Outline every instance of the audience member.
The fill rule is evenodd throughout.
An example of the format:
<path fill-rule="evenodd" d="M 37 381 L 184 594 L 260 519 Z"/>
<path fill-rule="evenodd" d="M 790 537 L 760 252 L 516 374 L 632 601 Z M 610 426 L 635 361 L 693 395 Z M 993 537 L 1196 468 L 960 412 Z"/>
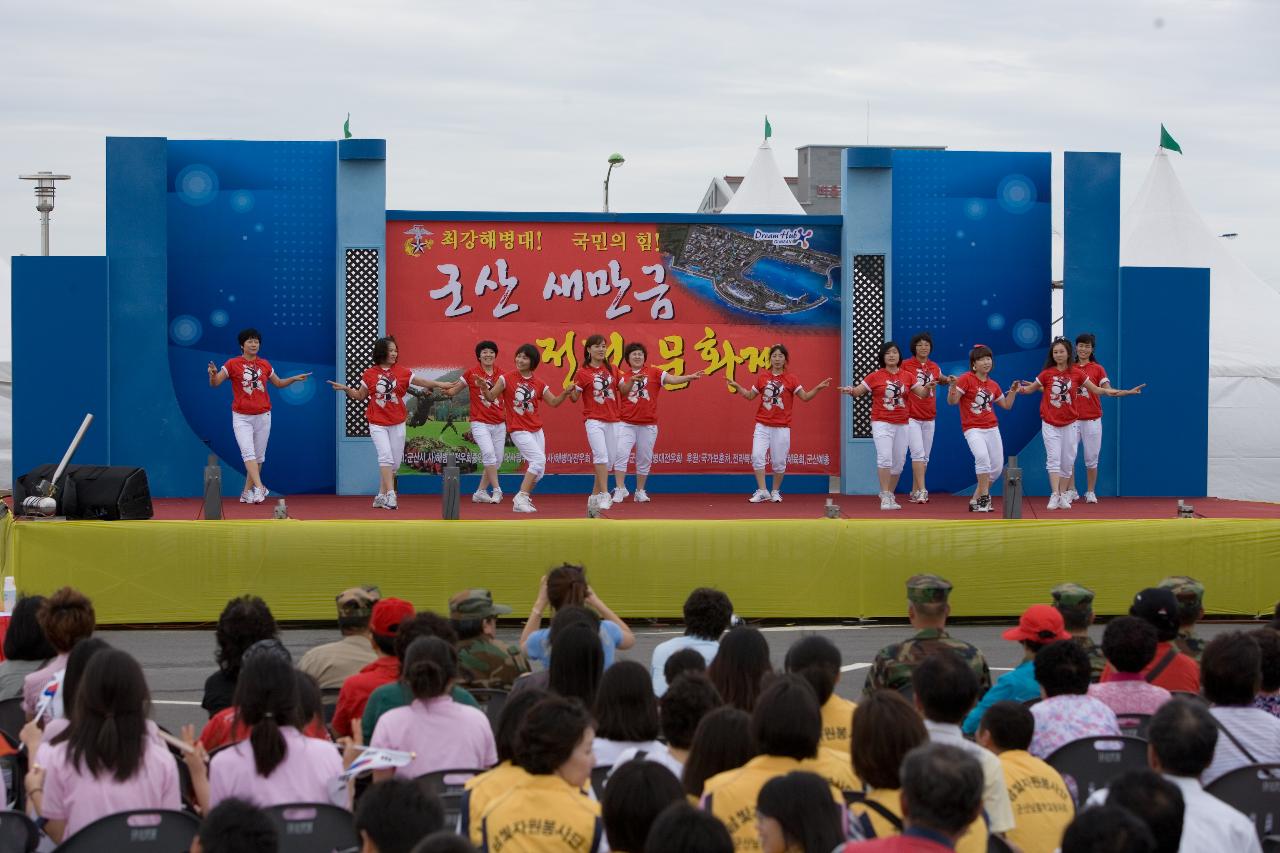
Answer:
<path fill-rule="evenodd" d="M 517 645 L 500 644 L 497 639 L 497 617 L 511 612 L 510 606 L 494 604 L 491 592 L 487 589 L 468 589 L 454 595 L 449 602 L 449 618 L 458 637 L 457 646 L 460 672 L 463 685 L 481 688 L 509 690 L 517 678 L 531 670 L 528 661 Z"/>
<path fill-rule="evenodd" d="M 953 745 L 967 752 L 978 760 L 983 773 L 982 799 L 990 833 L 1004 833 L 1014 828 L 1015 824 L 1001 764 L 995 755 L 965 738 L 959 726 L 978 698 L 979 682 L 970 663 L 948 649 L 939 649 L 927 657 L 914 669 L 912 680 L 916 706 L 923 718 L 931 742 Z"/>
<path fill-rule="evenodd" d="M 707 713 L 697 725 L 681 778 L 687 795 L 696 799 L 702 798 L 706 781 L 719 774 L 741 767 L 756 756 L 756 748 L 751 733 L 751 716 L 735 707 L 724 705 Z"/>
<path fill-rule="evenodd" d="M 200 732 L 199 741 L 204 749 L 211 753 L 226 745 L 242 741 L 249 737 L 250 730 L 237 706 L 233 704 L 213 715 Z M 318 690 L 310 676 L 295 670 L 294 674 L 298 689 L 298 725 L 308 737 L 329 741 L 329 735 L 323 719 Z M 242 658 L 251 654 L 267 653 L 276 654 L 292 666 L 292 659 L 288 651 L 278 639 L 265 639 L 254 644 L 242 654 Z"/>
<path fill-rule="evenodd" d="M 1147 621 L 1131 616 L 1123 616 L 1109 621 L 1104 631 L 1102 649 L 1113 672 L 1108 682 L 1089 685 L 1088 695 L 1104 703 L 1118 715 L 1129 714 L 1152 714 L 1172 697 L 1169 691 L 1150 682 L 1141 674 L 1155 657 L 1158 642 L 1155 628 Z"/>
<path fill-rule="evenodd" d="M 537 599 L 521 634 L 520 645 L 530 659 L 549 669 L 551 659 L 547 650 L 549 630 L 540 628 L 542 615 L 548 605 L 556 612 L 568 605 L 587 606 L 600 616 L 599 635 L 602 647 L 605 669 L 613 664 L 615 649 L 627 650 L 635 645 L 635 637 L 622 619 L 616 615 L 590 587 L 583 567 L 566 563 L 554 569 L 541 579 Z"/>
<path fill-rule="evenodd" d="M 662 765 L 645 761 L 632 761 L 618 766 L 610 777 L 601 801 L 602 818 L 609 847 L 613 853 L 643 853 L 648 832 L 655 819 L 671 803 L 684 801 L 684 791 L 678 778 Z"/>
<path fill-rule="evenodd" d="M 374 661 L 378 655 L 371 643 L 369 624 L 373 606 L 381 596 L 377 586 L 367 585 L 348 589 L 336 596 L 337 620 L 342 639 L 314 647 L 305 653 L 298 665 L 298 669 L 314 678 L 322 689 L 340 689 L 344 680 Z"/>
<path fill-rule="evenodd" d="M 449 643 L 437 637 L 420 637 L 410 644 L 405 657 L 403 677 L 415 700 L 409 705 L 387 711 L 378 721 L 369 746 L 409 752 L 414 756 L 407 765 L 398 768 L 374 770 L 374 780 L 379 781 L 394 776 L 404 779 L 411 779 L 439 770 L 455 768 L 487 768 L 497 763 L 496 747 L 491 727 L 484 712 L 454 701 L 448 693 L 458 672 L 456 651 Z"/>
<path fill-rule="evenodd" d="M 671 680 L 666 676 L 665 667 L 672 655 L 680 651 L 693 650 L 704 660 L 704 668 L 710 664 L 717 654 L 720 636 L 730 627 L 733 616 L 733 606 L 728 596 L 722 591 L 705 587 L 693 589 L 683 604 L 685 631 L 684 635 L 664 641 L 655 647 L 651 660 L 651 674 L 655 696 L 662 696 Z"/>
<path fill-rule="evenodd" d="M 403 779 L 387 779 L 375 783 L 362 794 L 354 818 L 354 825 L 362 840 L 361 853 L 410 853 L 421 840 L 445 827 L 444 811 L 440 798 L 415 782 Z"/>
<path fill-rule="evenodd" d="M 1261 628 L 1248 633 L 1258 644 L 1261 655 L 1261 685 L 1253 705 L 1275 716 L 1280 717 L 1280 632 L 1267 628 Z"/>
<path fill-rule="evenodd" d="M 528 710 L 542 700 L 551 696 L 548 692 L 536 689 L 531 689 L 510 695 L 499 713 L 494 729 L 498 765 L 466 781 L 461 807 L 459 831 L 477 845 L 483 842 L 481 835 L 481 817 L 488 806 L 497 796 L 521 784 L 528 777 L 526 771 L 514 763 L 516 734 Z"/>
<path fill-rule="evenodd" d="M 914 669 L 936 651 L 946 649 L 957 655 L 972 668 L 979 684 L 979 694 L 991 687 L 990 671 L 984 656 L 976 647 L 964 641 L 950 637 L 945 628 L 950 610 L 948 600 L 952 585 L 944 579 L 932 574 L 917 574 L 906 580 L 909 622 L 917 633 L 906 641 L 889 645 L 879 651 L 868 673 L 864 687 L 864 695 L 885 688 L 908 692 L 912 689 Z"/>
<path fill-rule="evenodd" d="M 465 838 L 449 830 L 441 830 L 426 837 L 413 849 L 412 853 L 478 853 L 477 848 Z"/>
<path fill-rule="evenodd" d="M 684 802 L 678 802 L 670 805 L 660 814 L 649 831 L 644 853 L 732 853 L 735 849 L 733 840 L 725 826 L 713 816 Z"/>
<path fill-rule="evenodd" d="M 1030 707 L 1036 724 L 1029 750 L 1036 757 L 1045 759 L 1067 742 L 1088 737 L 1121 734 L 1116 715 L 1107 705 L 1088 695 L 1090 672 L 1088 655 L 1073 641 L 1061 641 L 1050 644 L 1037 653 L 1033 669 L 1046 698 Z"/>
<path fill-rule="evenodd" d="M 679 780 L 682 776 L 697 727 L 703 717 L 722 704 L 720 697 L 704 674 L 687 673 L 675 679 L 658 702 L 658 711 L 664 742 L 657 742 L 646 748 L 633 747 L 620 753 L 614 762 L 615 766 L 636 759 L 654 761 L 668 768 Z"/>
<path fill-rule="evenodd" d="M 1091 668 L 1091 683 L 1099 682 L 1106 663 L 1103 651 L 1089 635 L 1089 629 L 1094 621 L 1093 603 L 1095 595 L 1093 590 L 1075 583 L 1063 583 L 1050 590 L 1054 606 L 1063 617 L 1064 628 L 1071 636 L 1088 654 Z"/>
<path fill-rule="evenodd" d="M 810 772 L 793 771 L 783 776 L 777 776 L 766 782 L 759 792 L 756 805 L 756 827 L 761 853 L 829 853 L 846 839 L 843 827 L 843 806 L 826 799 L 828 784 L 822 777 Z"/>
<path fill-rule="evenodd" d="M 1204 588 L 1200 582 L 1187 576 L 1172 576 L 1164 578 L 1157 586 L 1161 588 L 1170 589 L 1174 594 L 1177 602 L 1179 629 L 1174 643 L 1182 653 L 1199 663 L 1205 646 L 1205 641 L 1195 635 L 1195 626 L 1204 614 L 1203 602 Z"/>
<path fill-rule="evenodd" d="M 134 809 L 178 809 L 181 805 L 177 765 L 165 746 L 149 729 L 150 696 L 142 670 L 136 660 L 123 651 L 107 648 L 96 653 L 89 662 L 77 689 L 68 727 L 53 738 L 38 763 L 33 763 L 25 778 L 26 794 L 35 811 L 46 820 L 44 831 L 59 843 L 101 817 Z"/>
<path fill-rule="evenodd" d="M 1060 774 L 1046 763 L 1028 752 L 1034 729 L 1034 718 L 1029 709 L 1019 702 L 1006 700 L 991 705 L 983 715 L 977 735 L 977 743 L 997 755 L 1004 773 L 1004 781 L 1012 809 L 1015 827 L 1007 832 L 1006 839 L 1026 853 L 1053 853 L 1066 827 L 1073 819 L 1075 810 L 1072 796 Z"/>
<path fill-rule="evenodd" d="M 999 701 L 1025 702 L 1041 697 L 1040 684 L 1035 680 L 1034 663 L 1036 654 L 1047 644 L 1055 641 L 1073 639 L 1065 630 L 1061 613 L 1050 605 L 1036 604 L 1023 611 L 1018 625 L 1003 632 L 1002 638 L 1020 643 L 1023 649 L 1023 659 L 1017 667 L 1001 676 L 966 716 L 962 728 L 966 735 L 974 735 L 986 710 Z"/>
<path fill-rule="evenodd" d="M 604 670 L 604 655 L 599 645 L 598 638 L 584 624 L 575 624 L 567 627 L 556 641 L 549 669 L 548 688 L 554 693 L 566 698 L 576 698 L 587 708 L 592 707 Z M 593 648 L 592 637 L 597 638 Z"/>
<path fill-rule="evenodd" d="M 3 642 L 3 660 L 0 664 L 0 702 L 22 697 L 25 677 L 48 665 L 57 654 L 40 625 L 37 614 L 45 601 L 45 596 L 21 596 L 14 607 Z"/>
<path fill-rule="evenodd" d="M 897 691 L 881 690 L 873 693 L 862 702 L 853 721 L 851 736 L 851 757 L 854 770 L 868 787 L 864 797 L 850 806 L 850 836 L 862 840 L 901 834 L 904 827 L 900 803 L 901 782 L 899 772 L 903 759 L 912 750 L 928 741 L 928 734 L 919 715 L 908 701 Z"/>
<path fill-rule="evenodd" d="M 370 621 L 370 643 L 379 655 L 376 659 L 343 682 L 331 724 L 332 731 L 339 737 L 352 735 L 353 724 L 361 720 L 368 699 L 376 688 L 397 681 L 401 663 L 395 655 L 395 640 L 400 624 L 414 615 L 413 606 L 408 602 L 398 598 L 383 598 L 373 605 Z"/>
<path fill-rule="evenodd" d="M 1180 850 L 1184 819 L 1185 803 L 1179 788 L 1156 772 L 1149 770 L 1126 772 L 1112 779 L 1108 787 L 1107 804 L 1124 808 L 1143 821 L 1152 834 L 1155 844 L 1155 853 L 1176 853 Z"/>
<path fill-rule="evenodd" d="M 1154 658 L 1141 674 L 1147 681 L 1172 692 L 1198 693 L 1200 689 L 1199 667 L 1195 660 L 1180 652 L 1173 642 L 1179 630 L 1177 601 L 1171 589 L 1147 588 L 1136 594 L 1128 615 L 1144 619 L 1156 629 L 1158 642 Z M 1116 673 L 1109 664 L 1105 669 L 1101 681 L 1106 682 L 1112 680 Z"/>
<path fill-rule="evenodd" d="M 663 668 L 664 681 L 666 685 L 672 684 L 681 674 L 689 672 L 705 674 L 708 665 L 706 659 L 695 649 L 688 648 L 676 651 L 667 658 Z"/>
<path fill-rule="evenodd" d="M 785 671 L 802 675 L 814 689 L 818 697 L 823 723 L 822 746 L 838 751 L 843 756 L 849 754 L 852 720 L 857 707 L 855 703 L 836 694 L 835 689 L 841 677 L 842 658 L 838 648 L 827 638 L 815 634 L 804 637 L 792 645 L 785 658 Z"/>
<path fill-rule="evenodd" d="M 740 626 L 731 629 L 723 635 L 717 655 L 708 667 L 707 674 L 726 704 L 731 705 L 749 713 L 753 711 L 755 704 L 765 685 L 765 679 L 772 674 L 769 646 L 763 634 L 756 628 Z"/>
<path fill-rule="evenodd" d="M 1206 645 L 1201 660 L 1201 677 L 1204 697 L 1212 703 L 1210 711 L 1221 731 L 1211 764 L 1200 777 L 1206 786 L 1225 773 L 1248 764 L 1280 762 L 1280 719 L 1253 705 L 1261 683 L 1262 661 L 1258 644 L 1248 633 L 1236 631 L 1218 635 Z"/>
<path fill-rule="evenodd" d="M 1089 808 L 1081 812 L 1068 827 L 1062 839 L 1060 853 L 1155 853 L 1155 840 L 1147 826 L 1136 816 L 1124 808 L 1104 805 Z"/>
<path fill-rule="evenodd" d="M 95 611 L 89 599 L 72 587 L 63 587 L 42 602 L 37 612 L 37 622 L 56 653 L 55 657 L 43 666 L 24 676 L 22 692 L 22 707 L 28 719 L 35 717 L 43 694 L 53 681 L 60 685 L 69 653 L 78 642 L 92 635 L 96 625 Z M 54 685 L 52 701 L 47 704 L 44 717 L 61 717 L 66 715 L 64 704 L 57 695 L 58 686 Z"/>
<path fill-rule="evenodd" d="M 202 822 L 190 849 L 190 853 L 277 853 L 278 835 L 274 822 L 261 810 L 252 804 L 236 798 L 228 798 L 207 814 Z"/>
<path fill-rule="evenodd" d="M 663 746 L 657 740 L 660 728 L 657 702 L 653 694 L 651 677 L 642 665 L 633 661 L 620 661 L 603 673 L 595 699 L 593 713 L 596 723 L 596 736 L 593 749 L 597 766 L 613 766 L 623 752 L 630 750 L 655 751 Z"/>
<path fill-rule="evenodd" d="M 550 655 L 557 641 L 569 627 L 576 625 L 584 625 L 598 636 L 600 629 L 600 620 L 598 615 L 588 608 L 580 605 L 566 605 L 556 611 L 551 621 L 547 637 L 547 654 Z M 523 675 L 517 679 L 512 688 L 513 693 L 524 689 L 535 688 L 545 690 L 549 689 L 550 679 L 550 670 L 545 668 L 534 672 Z M 603 649 L 601 658 L 603 670 Z"/>
<path fill-rule="evenodd" d="M 216 658 L 219 669 L 206 679 L 202 705 L 210 717 L 232 705 L 243 654 L 249 647 L 262 640 L 273 639 L 277 636 L 277 628 L 273 615 L 263 599 L 256 596 L 246 595 L 229 600 L 219 617 L 215 635 L 217 645 Z"/>
<path fill-rule="evenodd" d="M 69 714 L 74 707 L 83 674 L 90 660 L 99 652 L 112 647 L 99 637 L 90 637 L 78 642 L 68 657 L 62 684 L 59 690 Z M 40 720 L 33 719 L 25 725 L 20 734 L 21 741 L 26 745 L 29 756 L 35 756 L 35 763 L 45 763 L 45 754 L 53 738 L 65 730 L 70 723 L 69 716 L 48 720 L 41 729 Z"/>

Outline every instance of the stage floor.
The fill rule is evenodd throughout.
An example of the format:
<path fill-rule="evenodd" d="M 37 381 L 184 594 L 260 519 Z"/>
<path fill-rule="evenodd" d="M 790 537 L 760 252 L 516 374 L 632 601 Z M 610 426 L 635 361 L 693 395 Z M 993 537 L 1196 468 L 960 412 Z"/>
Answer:
<path fill-rule="evenodd" d="M 824 518 L 827 499 L 839 505 L 841 518 L 949 520 L 1002 519 L 1003 498 L 995 497 L 993 512 L 986 514 L 968 512 L 968 497 L 941 494 L 931 495 L 929 504 L 909 504 L 905 496 L 899 496 L 900 511 L 880 511 L 877 496 L 785 494 L 783 503 L 750 504 L 743 495 L 673 494 L 655 495 L 650 503 L 637 504 L 630 498 L 600 515 L 611 521 L 639 520 L 794 519 Z M 397 511 L 374 509 L 368 496 L 298 495 L 285 498 L 289 518 L 307 521 L 336 520 L 440 520 L 442 499 L 437 495 L 401 495 Z M 1164 519 L 1176 517 L 1176 498 L 1105 498 L 1093 506 L 1078 500 L 1069 511 L 1047 511 L 1045 497 L 1024 498 L 1023 519 L 1048 520 L 1092 519 Z M 536 514 L 514 514 L 509 493 L 498 506 L 471 502 L 469 493 L 462 498 L 461 519 L 480 521 L 517 521 L 582 518 L 587 514 L 585 496 L 554 494 L 535 496 Z M 1202 518 L 1280 519 L 1280 504 L 1197 498 L 1186 500 Z M 153 499 L 156 520 L 197 520 L 203 515 L 201 499 Z M 278 497 L 259 505 L 240 504 L 237 499 L 223 499 L 223 516 L 229 520 L 272 519 Z"/>

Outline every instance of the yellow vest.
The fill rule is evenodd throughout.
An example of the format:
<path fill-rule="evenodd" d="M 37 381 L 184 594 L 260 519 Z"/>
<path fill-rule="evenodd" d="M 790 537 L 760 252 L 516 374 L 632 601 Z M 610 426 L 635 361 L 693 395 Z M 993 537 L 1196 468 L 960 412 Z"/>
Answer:
<path fill-rule="evenodd" d="M 864 786 L 852 766 L 850 753 L 846 749 L 843 753 L 820 745 L 816 758 L 801 761 L 801 768 L 821 776 L 831 785 L 842 792 L 858 793 L 863 791 Z"/>
<path fill-rule="evenodd" d="M 833 693 L 821 709 L 821 713 L 823 729 L 821 745 L 842 753 L 848 761 L 851 751 L 851 729 L 852 721 L 857 704 Z"/>
<path fill-rule="evenodd" d="M 486 809 L 498 796 L 522 784 L 531 777 L 526 771 L 508 761 L 504 761 L 488 771 L 470 778 L 466 783 L 461 813 L 461 833 L 469 838 L 473 845 L 479 846 L 482 842 L 481 819 Z"/>
<path fill-rule="evenodd" d="M 597 853 L 603 836 L 599 803 L 588 797 L 555 774 L 545 775 L 531 775 L 519 786 L 496 797 L 484 812 L 480 822 L 482 847 L 489 853 Z"/>
<path fill-rule="evenodd" d="M 801 762 L 788 757 L 764 755 L 755 757 L 741 767 L 715 775 L 706 781 L 701 805 L 725 825 L 733 839 L 735 851 L 759 851 L 760 847 L 756 826 L 755 811 L 759 791 L 770 779 L 798 770 L 816 771 Z M 843 796 L 837 788 L 831 787 L 831 793 L 834 801 L 843 807 Z"/>
<path fill-rule="evenodd" d="M 1059 846 L 1058 842 L 1075 813 L 1073 801 L 1060 774 L 1045 762 L 1023 750 L 1011 750 L 999 754 L 1016 824 L 1014 829 L 1007 833 L 1008 839 L 1026 853 L 1051 853 Z"/>

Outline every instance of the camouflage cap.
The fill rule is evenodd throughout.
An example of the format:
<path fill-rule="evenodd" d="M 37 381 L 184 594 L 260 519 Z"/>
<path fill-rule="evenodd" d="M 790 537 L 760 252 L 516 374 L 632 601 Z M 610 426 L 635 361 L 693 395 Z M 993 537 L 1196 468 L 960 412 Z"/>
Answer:
<path fill-rule="evenodd" d="M 375 585 L 362 585 L 364 586 L 350 588 L 338 594 L 335 598 L 339 617 L 359 618 L 368 619 L 372 613 L 373 606 L 381 597 L 380 589 Z"/>
<path fill-rule="evenodd" d="M 491 592 L 487 589 L 476 588 L 462 591 L 452 596 L 449 601 L 449 618 L 454 620 L 483 619 L 511 613 L 511 606 L 494 604 Z"/>
<path fill-rule="evenodd" d="M 1204 590 L 1203 584 L 1188 576 L 1169 576 L 1159 582 L 1158 587 L 1172 590 L 1179 603 L 1190 605 L 1198 608 L 1202 605 Z"/>
<path fill-rule="evenodd" d="M 1092 605 L 1095 595 L 1094 591 L 1079 584 L 1069 582 L 1060 584 L 1051 589 L 1054 607 L 1069 606 Z"/>
<path fill-rule="evenodd" d="M 946 602 L 953 585 L 950 582 L 934 574 L 917 574 L 910 577 L 906 583 L 908 601 L 917 604 L 922 604 Z"/>

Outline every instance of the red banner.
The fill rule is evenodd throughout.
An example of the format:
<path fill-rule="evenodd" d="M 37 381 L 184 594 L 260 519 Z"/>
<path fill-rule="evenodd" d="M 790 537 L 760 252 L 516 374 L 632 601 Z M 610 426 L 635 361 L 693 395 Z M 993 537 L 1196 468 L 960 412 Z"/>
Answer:
<path fill-rule="evenodd" d="M 839 334 L 835 302 L 819 288 L 812 294 L 780 293 L 761 283 L 760 259 L 818 282 L 837 255 L 809 249 L 812 230 L 624 223 L 520 222 L 447 222 L 405 220 L 387 222 L 387 331 L 398 339 L 400 363 L 429 378 L 451 379 L 474 363 L 474 345 L 485 338 L 499 344 L 498 368 L 509 371 L 516 346 L 533 342 L 543 357 L 537 374 L 555 390 L 566 385 L 583 358 L 582 341 L 596 333 L 609 340 L 608 360 L 620 364 L 624 344 L 637 341 L 646 346 L 650 364 L 679 375 L 703 370 L 706 378 L 668 389 L 659 398 L 660 433 L 654 455 L 654 472 L 750 472 L 751 437 L 758 401 L 744 401 L 724 381 L 730 377 L 749 387 L 768 366 L 768 348 L 782 342 L 790 352 L 789 368 L 807 388 L 839 372 Z M 838 395 L 830 388 L 808 403 L 796 402 L 788 470 L 799 473 L 832 473 L 837 469 Z M 556 409 L 543 405 L 549 473 L 589 471 L 590 457 L 579 405 L 567 403 Z M 407 466 L 417 470 L 434 470 L 419 463 L 425 452 L 449 444 L 464 452 L 471 443 L 452 424 L 467 421 L 465 394 L 456 399 L 430 401 L 431 416 L 410 421 Z M 510 446 L 502 471 L 517 470 L 518 457 Z M 739 272 L 707 272 L 714 265 Z"/>

